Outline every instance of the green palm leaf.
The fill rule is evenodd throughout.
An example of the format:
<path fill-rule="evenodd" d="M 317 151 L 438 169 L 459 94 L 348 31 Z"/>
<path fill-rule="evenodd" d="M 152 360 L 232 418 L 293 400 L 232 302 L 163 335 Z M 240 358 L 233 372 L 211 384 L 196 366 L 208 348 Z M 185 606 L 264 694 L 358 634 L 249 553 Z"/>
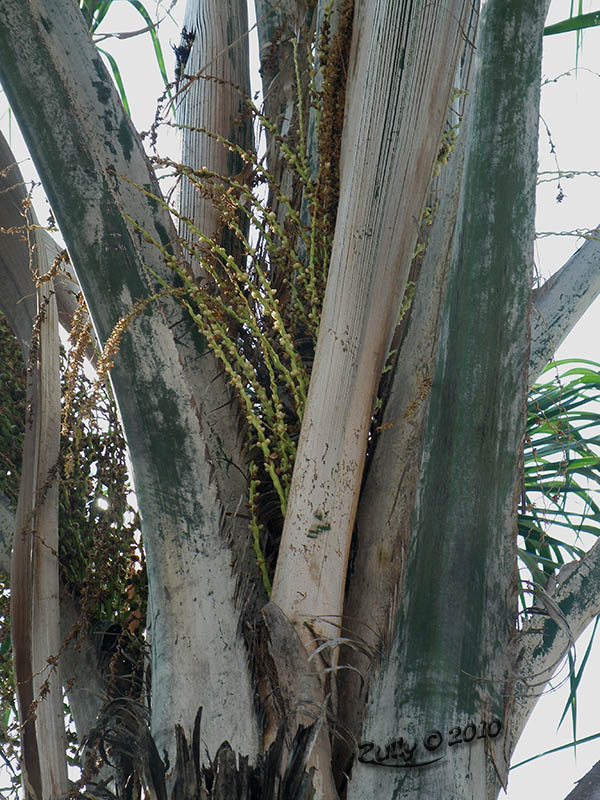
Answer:
<path fill-rule="evenodd" d="M 532 583 L 544 586 L 565 562 L 582 558 L 587 549 L 579 539 L 583 534 L 600 536 L 600 506 L 598 501 L 600 484 L 600 365 L 587 361 L 561 361 L 550 365 L 543 374 L 542 381 L 531 389 L 527 412 L 527 430 L 524 460 L 522 502 L 518 520 L 519 543 L 518 554 L 521 566 Z M 577 692 L 588 658 L 598 625 L 597 617 L 593 632 L 580 666 L 576 669 L 574 652 L 569 651 L 569 693 L 558 727 L 570 712 L 573 741 L 547 753 L 571 747 L 595 737 L 577 740 Z M 522 607 L 526 609 L 525 592 L 521 584 L 520 593 Z"/>
<path fill-rule="evenodd" d="M 97 49 L 108 61 L 123 104 L 123 106 L 128 114 L 131 113 L 122 77 L 115 59 L 109 52 L 99 47 Z"/>
<path fill-rule="evenodd" d="M 583 744 L 600 738 L 600 733 L 597 733 L 583 738 L 576 741 L 572 741 L 548 750 L 526 759 L 511 766 L 510 769 L 513 770 L 521 766 L 548 755 L 550 755 L 567 749 L 574 748 L 579 744 Z"/>
<path fill-rule="evenodd" d="M 580 14 L 549 26 L 544 29 L 544 36 L 552 35 L 574 31 L 578 31 L 600 25 L 600 11 L 584 14 Z"/>
<path fill-rule="evenodd" d="M 541 382 L 532 388 L 528 402 L 522 497 L 518 526 L 520 559 L 532 582 L 544 585 L 566 560 L 580 558 L 585 551 L 577 539 L 583 534 L 600 535 L 600 507 L 598 499 L 600 490 L 600 436 L 597 432 L 600 428 L 600 365 L 587 361 L 561 361 L 550 365 L 543 374 Z M 549 534 L 549 525 L 555 525 L 554 535 Z M 561 529 L 565 532 L 565 539 L 557 538 Z"/>
<path fill-rule="evenodd" d="M 150 28 L 149 32 L 152 42 L 158 67 L 165 86 L 169 83 L 164 61 L 162 50 L 155 28 L 150 26 L 154 25 L 153 20 L 140 0 L 127 0 L 140 14 Z"/>
<path fill-rule="evenodd" d="M 158 68 L 170 99 L 169 82 L 162 49 L 153 20 L 143 3 L 139 0 L 125 0 L 136 9 L 143 19 L 147 27 L 152 43 Z M 79 5 L 90 31 L 95 33 L 116 0 L 80 0 Z M 130 113 L 129 106 L 122 77 L 115 58 L 103 49 L 98 48 L 99 52 L 107 59 L 126 111 Z"/>

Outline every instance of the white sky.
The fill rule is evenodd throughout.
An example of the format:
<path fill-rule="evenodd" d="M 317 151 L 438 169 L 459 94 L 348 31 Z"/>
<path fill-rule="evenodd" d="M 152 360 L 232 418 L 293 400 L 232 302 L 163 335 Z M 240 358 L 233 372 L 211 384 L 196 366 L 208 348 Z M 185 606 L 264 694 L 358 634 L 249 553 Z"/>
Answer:
<path fill-rule="evenodd" d="M 600 29 L 585 32 L 579 58 L 579 71 L 575 73 L 576 39 L 574 33 L 545 38 L 544 78 L 551 79 L 570 70 L 570 75 L 542 88 L 542 114 L 552 134 L 559 166 L 563 170 L 600 170 L 599 142 L 600 124 Z M 507 800 L 529 800 L 537 795 L 549 800 L 563 800 L 578 779 L 600 758 L 600 740 L 578 747 L 576 759 L 570 751 L 542 758 L 511 773 Z M 122 72 L 137 130 L 147 130 L 154 119 L 155 101 L 163 90 L 149 37 L 145 35 L 123 41 L 109 41 L 101 45 L 113 53 Z M 599 221 L 600 177 L 581 176 L 575 179 L 562 179 L 562 187 L 565 197 L 561 203 L 556 203 L 557 183 L 545 183 L 538 191 L 537 231 L 564 231 L 580 228 L 595 228 Z M 566 698 L 566 687 L 547 694 L 540 701 L 516 751 L 513 764 L 570 740 L 570 720 L 566 720 L 557 734 L 556 729 Z M 577 732 L 579 738 L 600 732 L 600 699 L 596 677 L 600 671 L 600 643 L 593 652 L 580 688 Z M 557 353 L 558 357 L 580 357 L 600 361 L 599 298 Z M 542 275 L 547 276 L 561 266 L 579 245 L 572 236 L 553 236 L 536 241 L 535 262 Z M 107 15 L 103 28 L 107 32 L 134 30 L 144 26 L 143 20 L 127 2 L 120 2 Z M 169 43 L 177 44 L 186 0 L 177 0 L 172 11 L 178 23 L 166 18 L 161 27 L 161 39 L 169 76 L 173 75 L 173 56 Z M 0 96 L 0 127 L 11 143 L 18 159 L 27 159 L 15 123 L 6 112 L 4 100 Z M 543 124 L 540 129 L 540 170 L 556 170 L 556 163 L 551 153 Z M 570 0 L 552 0 L 549 22 L 569 17 Z M 176 156 L 176 139 L 164 138 L 159 144 L 160 149 Z M 40 193 L 36 205 L 41 222 L 47 218 L 47 208 Z M 171 2 L 147 0 L 146 7 L 153 16 L 156 4 L 164 10 Z M 586 0 L 583 12 L 600 9 L 600 0 Z M 25 160 L 21 167 L 27 180 L 34 176 L 29 162 Z M 584 636 L 579 644 L 579 662 L 585 649 Z M 256 51 L 255 37 L 251 36 L 251 47 Z"/>

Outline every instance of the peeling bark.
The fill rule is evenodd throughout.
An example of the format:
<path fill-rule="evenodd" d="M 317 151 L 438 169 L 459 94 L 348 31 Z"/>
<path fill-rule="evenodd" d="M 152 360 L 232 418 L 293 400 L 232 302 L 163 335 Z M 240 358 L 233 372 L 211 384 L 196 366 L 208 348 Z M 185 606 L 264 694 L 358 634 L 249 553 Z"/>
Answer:
<path fill-rule="evenodd" d="M 60 675 L 68 658 L 64 654 L 56 661 L 66 637 L 63 617 L 66 612 L 73 624 L 72 601 L 67 597 L 59 598 L 57 477 L 60 417 L 60 378 L 58 333 L 59 301 L 67 325 L 76 302 L 71 296 L 79 287 L 63 275 L 58 289 L 53 282 L 43 284 L 36 291 L 31 270 L 35 268 L 43 276 L 60 251 L 46 232 L 34 226 L 29 235 L 37 246 L 32 254 L 23 234 L 4 235 L 0 273 L 5 290 L 2 296 L 5 314 L 11 325 L 19 328 L 22 353 L 28 358 L 37 298 L 44 313 L 35 348 L 40 357 L 29 380 L 28 440 L 22 468 L 26 483 L 35 494 L 28 498 L 22 493 L 17 514 L 33 535 L 24 530 L 18 533 L 14 559 L 29 558 L 31 563 L 13 566 L 14 576 L 26 571 L 31 573 L 32 583 L 14 588 L 17 624 L 30 607 L 30 656 L 23 654 L 20 645 L 26 635 L 20 629 L 16 638 L 17 661 L 21 663 L 30 657 L 32 677 L 31 700 L 35 706 L 30 713 L 36 717 L 37 740 L 46 744 L 39 750 L 40 782 L 30 781 L 29 790 L 44 798 L 62 795 L 68 790 L 65 755 L 64 713 Z M 6 170 L 0 201 L 3 228 L 7 229 L 38 224 L 35 215 L 24 216 L 26 193 L 22 177 L 7 143 L 0 137 L 0 169 Z M 97 697 L 92 698 L 91 714 L 81 715 L 77 690 L 69 691 L 70 706 L 81 738 L 88 732 L 102 700 L 103 680 L 94 685 L 95 665 L 88 663 L 84 672 L 88 694 L 95 685 Z M 1 568 L 10 575 L 11 553 L 15 532 L 15 517 L 7 500 L 0 507 L 2 537 Z"/>
<path fill-rule="evenodd" d="M 32 656 L 32 625 L 33 601 L 31 589 L 33 584 L 31 508 L 35 490 L 33 469 L 27 469 L 21 477 L 11 564 L 11 636 L 13 655 L 13 667 L 16 678 L 15 688 L 21 729 L 23 787 L 26 800 L 39 800 L 42 796 L 42 780 L 39 751 L 34 719 L 32 715 L 34 695 Z M 23 452 L 23 462 L 33 464 L 36 450 L 35 430 L 29 423 L 26 428 Z M 33 381 L 28 377 L 27 388 L 28 403 L 33 400 Z"/>
<path fill-rule="evenodd" d="M 92 643 L 85 634 L 80 633 L 75 648 L 73 642 L 62 652 L 59 661 L 63 687 L 68 687 L 68 700 L 80 741 L 87 735 L 106 696 L 106 681 L 99 673 Z M 10 237 L 3 237 L 0 249 L 0 279 L 5 290 L 1 294 L 5 315 L 12 327 L 20 327 L 22 351 L 28 354 L 35 313 L 35 290 L 30 271 L 30 254 L 26 244 L 18 235 Z M 16 227 L 25 223 L 22 212 L 26 194 L 22 177 L 13 157 L 9 146 L 0 134 L 0 172 L 9 167 L 4 179 L 0 178 L 0 225 L 5 228 Z M 11 554 L 15 530 L 15 514 L 8 500 L 0 494 L 0 569 L 9 576 L 11 571 Z M 54 286 L 59 321 L 68 329 L 76 306 L 75 296 L 80 290 L 78 284 L 61 274 L 55 280 Z M 64 590 L 60 593 L 60 647 L 54 651 L 62 650 L 63 645 L 72 632 L 81 615 L 74 601 Z M 47 272 L 60 250 L 50 235 L 41 228 L 34 232 L 38 246 L 36 252 L 41 273 Z M 29 321 L 23 310 L 32 315 Z M 38 224 L 34 215 L 31 222 Z"/>
<path fill-rule="evenodd" d="M 40 744 L 40 758 L 42 785 L 42 800 L 50 800 L 65 794 L 69 788 L 67 776 L 66 743 L 62 689 L 57 661 L 62 643 L 60 626 L 58 540 L 58 465 L 60 442 L 61 397 L 58 316 L 52 281 L 41 284 L 37 291 L 39 311 L 43 316 L 40 328 L 38 347 L 39 368 L 34 374 L 35 390 L 39 405 L 36 409 L 35 400 L 28 412 L 37 428 L 35 463 L 30 465 L 23 461 L 22 474 L 28 469 L 35 468 L 34 492 L 29 501 L 32 515 L 29 524 L 33 527 L 32 558 L 32 662 L 37 739 Z"/>
<path fill-rule="evenodd" d="M 307 617 L 340 620 L 346 568 L 374 396 L 395 324 L 416 240 L 417 229 L 440 140 L 460 48 L 460 25 L 469 4 L 455 3 L 451 14 L 437 2 L 409 12 L 407 5 L 369 4 L 362 7 L 362 16 L 355 21 L 347 99 L 347 123 L 343 131 L 340 202 L 330 270 L 320 326 L 320 332 L 273 588 L 272 599 L 296 625 L 301 637 L 306 638 L 303 622 Z M 317 620 L 315 629 L 326 638 L 332 633 L 331 623 Z M 388 47 L 400 55 L 406 45 L 403 63 L 389 57 Z M 377 167 L 385 161 L 384 173 Z"/>
<path fill-rule="evenodd" d="M 14 233 L 6 233 L 1 251 L 0 276 L 3 286 L 2 299 L 6 318 L 16 332 L 24 358 L 29 364 L 26 430 L 16 528 L 11 514 L 4 508 L 8 554 L 14 543 L 11 569 L 11 624 L 19 711 L 29 752 L 24 753 L 25 789 L 29 796 L 42 800 L 65 793 L 68 788 L 66 765 L 62 689 L 55 661 L 61 649 L 59 602 L 57 473 L 60 419 L 60 386 L 58 317 L 53 281 L 42 283 L 36 290 L 31 272 L 35 269 L 43 276 L 48 268 L 43 248 L 31 253 L 30 246 L 42 237 L 35 229 L 24 235 L 25 227 L 35 222 L 26 211 L 26 194 L 21 175 L 5 140 L 0 138 L 0 163 L 2 187 L 0 210 L 2 227 Z M 32 350 L 32 327 L 38 311 L 37 336 Z"/>
<path fill-rule="evenodd" d="M 37 291 L 40 306 L 37 335 L 29 363 L 26 429 L 11 570 L 11 627 L 20 722 L 24 728 L 24 767 L 27 793 L 37 800 L 44 800 L 64 794 L 68 789 L 62 689 L 56 664 L 61 645 L 59 621 L 58 522 L 57 468 L 59 448 L 60 413 L 60 381 L 58 327 L 56 303 L 50 282 L 41 285 Z"/>

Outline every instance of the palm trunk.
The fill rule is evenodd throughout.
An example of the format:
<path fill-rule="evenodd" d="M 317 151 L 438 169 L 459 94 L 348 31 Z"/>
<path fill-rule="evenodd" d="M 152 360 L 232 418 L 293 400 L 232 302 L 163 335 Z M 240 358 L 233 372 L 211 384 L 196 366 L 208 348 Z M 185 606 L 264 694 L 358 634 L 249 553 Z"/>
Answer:
<path fill-rule="evenodd" d="M 340 202 L 318 344 L 290 494 L 272 598 L 297 626 L 302 639 L 309 641 L 304 622 L 310 618 L 318 635 L 328 638 L 332 632 L 331 621 L 341 619 L 346 566 L 362 474 L 366 444 L 376 389 L 396 321 L 417 237 L 418 226 L 439 145 L 460 49 L 460 24 L 467 6 L 457 1 L 451 14 L 435 2 L 411 13 L 404 2 L 367 6 L 355 21 L 347 100 L 347 119 L 342 142 Z M 397 48 L 400 40 L 405 48 L 403 62 L 397 63 L 388 57 L 388 47 Z M 432 94 L 427 108 L 420 99 L 423 92 Z M 377 166 L 383 157 L 388 167 L 382 175 Z"/>
<path fill-rule="evenodd" d="M 174 760 L 174 724 L 179 723 L 191 732 L 198 704 L 205 708 L 203 734 L 210 753 L 227 737 L 235 748 L 252 754 L 257 746 L 256 724 L 246 656 L 238 630 L 230 552 L 226 538 L 226 517 L 211 465 L 220 459 L 207 449 L 205 404 L 195 409 L 170 324 L 179 313 L 168 300 L 150 302 L 122 338 L 112 376 L 130 449 L 147 553 L 153 649 L 153 728 L 160 752 L 169 749 Z M 28 134 L 28 144 L 66 238 L 100 341 L 104 343 L 137 299 L 144 301 L 161 288 L 144 266 L 153 264 L 163 280 L 172 282 L 172 273 L 161 264 L 155 246 L 146 237 L 168 249 L 174 242 L 169 216 L 157 201 L 145 196 L 141 187 L 160 194 L 136 133 L 124 113 L 77 9 L 70 0 L 26 4 L 5 0 L 0 5 L 1 76 L 13 109 Z M 67 114 L 71 124 L 49 128 L 45 121 Z M 218 372 L 209 354 L 204 360 L 211 377 Z M 189 592 L 190 582 L 202 587 L 202 592 Z M 146 234 L 132 229 L 130 220 Z M 40 97 L 36 85 L 45 85 Z"/>
<path fill-rule="evenodd" d="M 402 736 L 396 760 L 398 766 L 424 765 L 413 769 L 379 769 L 370 764 L 358 764 L 349 798 L 448 796 L 464 798 L 493 798 L 506 780 L 510 753 L 505 749 L 504 730 L 510 725 L 510 651 L 516 608 L 514 580 L 516 512 L 519 466 L 524 432 L 535 189 L 541 46 L 545 8 L 490 0 L 483 9 L 461 202 L 437 362 L 433 379 L 421 471 L 407 565 L 403 600 L 396 616 L 392 647 L 373 688 L 362 739 L 383 747 Z"/>

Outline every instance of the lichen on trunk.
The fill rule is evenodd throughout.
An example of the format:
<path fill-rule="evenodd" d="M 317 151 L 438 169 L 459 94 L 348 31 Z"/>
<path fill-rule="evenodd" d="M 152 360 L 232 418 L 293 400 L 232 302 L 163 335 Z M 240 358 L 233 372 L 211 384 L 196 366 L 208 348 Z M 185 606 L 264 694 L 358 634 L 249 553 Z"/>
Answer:
<path fill-rule="evenodd" d="M 509 753 L 504 750 L 504 730 L 510 723 L 509 644 L 515 633 L 516 598 L 514 590 L 516 503 L 524 431 L 536 166 L 537 117 L 544 8 L 490 0 L 483 9 L 468 134 L 467 156 L 438 355 L 433 379 L 422 462 L 403 593 L 395 623 L 393 643 L 373 688 L 362 739 L 383 745 L 400 734 L 417 745 L 413 763 L 429 762 L 428 766 L 410 770 L 375 770 L 359 763 L 348 797 L 395 796 L 408 798 L 444 794 L 466 798 L 495 797 L 507 774 Z M 439 741 L 428 738 L 433 730 L 439 732 Z"/>

